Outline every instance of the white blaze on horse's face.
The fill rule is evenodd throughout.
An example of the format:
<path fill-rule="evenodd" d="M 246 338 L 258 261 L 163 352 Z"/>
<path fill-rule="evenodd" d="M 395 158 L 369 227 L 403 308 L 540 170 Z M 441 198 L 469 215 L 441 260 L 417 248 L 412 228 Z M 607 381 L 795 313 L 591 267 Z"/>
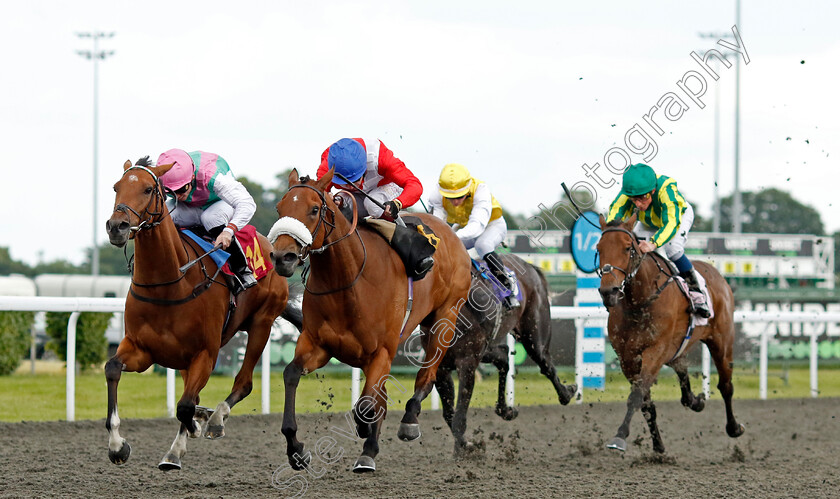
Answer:
<path fill-rule="evenodd" d="M 132 174 L 130 174 L 127 179 L 130 182 L 135 182 L 139 181 L 138 177 L 136 175 Z"/>
<path fill-rule="evenodd" d="M 298 199 L 297 195 L 294 195 L 292 199 L 295 203 L 296 201 L 297 203 Z"/>

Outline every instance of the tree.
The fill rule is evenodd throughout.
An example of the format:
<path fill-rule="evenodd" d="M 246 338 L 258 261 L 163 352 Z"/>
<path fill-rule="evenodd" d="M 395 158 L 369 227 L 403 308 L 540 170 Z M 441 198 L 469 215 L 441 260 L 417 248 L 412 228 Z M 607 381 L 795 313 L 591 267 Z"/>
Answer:
<path fill-rule="evenodd" d="M 103 275 L 130 275 L 127 263 L 128 259 L 130 260 L 134 252 L 133 241 L 131 241 L 123 248 L 118 248 L 108 243 L 101 245 L 99 250 L 100 272 Z M 88 249 L 88 263 L 90 260 L 90 252 Z"/>
<path fill-rule="evenodd" d="M 0 313 L 0 375 L 7 375 L 13 373 L 19 365 L 30 345 L 30 335 L 29 331 L 34 319 L 34 312 L 5 311 Z"/>
<path fill-rule="evenodd" d="M 7 275 L 15 273 L 22 274 L 32 277 L 32 269 L 26 264 L 22 262 L 11 259 L 10 250 L 6 247 L 0 247 L 0 275 Z"/>
<path fill-rule="evenodd" d="M 286 169 L 276 175 L 276 187 L 272 188 L 266 188 L 260 184 L 251 181 L 244 177 L 237 179 L 243 184 L 254 199 L 257 205 L 257 209 L 250 223 L 262 234 L 267 235 L 271 228 L 278 218 L 276 209 L 276 205 L 285 194 L 288 189 L 288 179 L 291 169 Z"/>
<path fill-rule="evenodd" d="M 108 346 L 105 332 L 108 324 L 113 314 L 96 312 L 84 312 L 79 315 L 76 332 L 76 360 L 81 370 L 86 370 L 91 367 L 100 365 L 106 359 Z M 61 359 L 66 360 L 67 346 L 67 328 L 70 316 L 70 312 L 48 312 L 46 318 L 47 322 L 46 331 L 52 340 L 47 347 L 54 351 Z"/>
<path fill-rule="evenodd" d="M 810 206 L 803 204 L 792 198 L 789 193 L 775 188 L 771 188 L 755 192 L 742 192 L 742 209 L 741 214 L 742 232 L 749 233 L 802 234 L 812 234 L 821 235 L 824 231 L 824 227 L 818 212 Z M 721 199 L 721 231 L 731 233 L 733 221 L 732 209 L 733 195 Z"/>

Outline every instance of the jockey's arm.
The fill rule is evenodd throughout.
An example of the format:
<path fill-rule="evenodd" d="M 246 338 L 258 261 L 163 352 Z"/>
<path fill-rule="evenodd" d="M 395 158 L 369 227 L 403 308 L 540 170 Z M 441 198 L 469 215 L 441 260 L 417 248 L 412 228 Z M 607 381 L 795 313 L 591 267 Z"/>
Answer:
<path fill-rule="evenodd" d="M 416 176 L 406 167 L 405 163 L 395 156 L 393 152 L 389 149 L 379 140 L 379 156 L 378 171 L 388 183 L 394 183 L 403 189 L 402 193 L 396 198 L 400 203 L 403 209 L 407 208 L 415 204 L 420 198 L 423 192 L 422 184 Z"/>
<path fill-rule="evenodd" d="M 489 188 L 486 184 L 481 183 L 476 188 L 473 202 L 473 206 L 467 224 L 456 232 L 459 238 L 463 240 L 476 238 L 483 233 L 490 220 L 492 209 L 492 198 Z"/>
<path fill-rule="evenodd" d="M 429 200 L 429 206 L 431 210 L 431 213 L 441 220 L 446 221 L 447 219 L 447 214 L 445 209 L 443 205 L 442 197 L 439 191 L 436 188 L 431 194 Z"/>
<path fill-rule="evenodd" d="M 217 176 L 213 187 L 215 192 L 221 199 L 234 208 L 234 212 L 229 221 L 228 227 L 224 230 L 232 236 L 235 230 L 239 230 L 248 224 L 256 211 L 256 204 L 253 198 L 247 190 L 244 185 L 235 179 L 232 174 Z"/>

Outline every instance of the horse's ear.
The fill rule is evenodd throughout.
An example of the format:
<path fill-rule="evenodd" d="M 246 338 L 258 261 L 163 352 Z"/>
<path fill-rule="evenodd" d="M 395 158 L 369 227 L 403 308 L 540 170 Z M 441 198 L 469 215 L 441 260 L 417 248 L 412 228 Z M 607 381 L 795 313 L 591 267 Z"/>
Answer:
<path fill-rule="evenodd" d="M 317 182 L 319 189 L 323 191 L 327 191 L 333 179 L 335 170 L 334 167 L 328 170 L 328 172 L 323 175 Z"/>
<path fill-rule="evenodd" d="M 293 168 L 291 172 L 289 173 L 288 184 L 290 187 L 293 185 L 299 184 L 299 175 L 296 169 L 297 168 Z"/>
<path fill-rule="evenodd" d="M 175 163 L 170 163 L 172 164 L 157 165 L 156 167 L 150 167 L 155 174 L 159 179 L 161 177 L 165 174 L 173 167 Z"/>
<path fill-rule="evenodd" d="M 132 162 L 129 160 L 127 160 L 124 164 L 124 172 L 126 171 L 132 166 Z"/>
<path fill-rule="evenodd" d="M 634 212 L 631 216 L 624 224 L 624 226 L 628 231 L 633 232 L 633 230 L 635 226 L 638 219 L 638 212 Z"/>
<path fill-rule="evenodd" d="M 599 221 L 602 232 L 605 228 L 607 223 L 606 224 L 606 220 L 603 214 L 599 214 Z"/>

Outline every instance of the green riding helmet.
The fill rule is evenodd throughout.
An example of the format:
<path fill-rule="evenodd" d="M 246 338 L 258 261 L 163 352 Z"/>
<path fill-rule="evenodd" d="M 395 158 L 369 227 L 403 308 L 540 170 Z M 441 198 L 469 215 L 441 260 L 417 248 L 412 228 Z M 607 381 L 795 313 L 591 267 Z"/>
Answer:
<path fill-rule="evenodd" d="M 621 194 L 631 197 L 644 195 L 652 191 L 656 188 L 657 177 L 652 168 L 645 164 L 640 163 L 629 166 L 623 175 Z"/>

